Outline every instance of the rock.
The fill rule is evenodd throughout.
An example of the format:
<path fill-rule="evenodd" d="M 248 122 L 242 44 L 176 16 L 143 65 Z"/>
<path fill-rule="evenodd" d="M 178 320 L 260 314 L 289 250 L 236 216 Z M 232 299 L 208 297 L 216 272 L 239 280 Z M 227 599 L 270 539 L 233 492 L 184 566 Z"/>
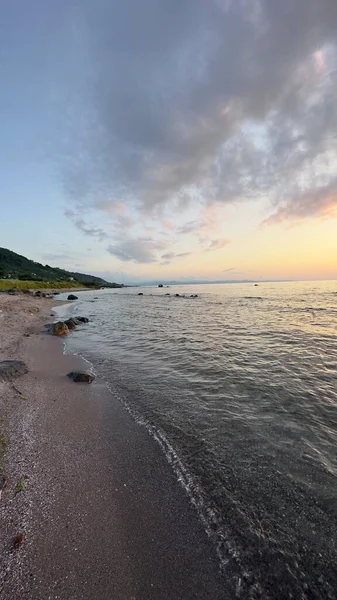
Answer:
<path fill-rule="evenodd" d="M 95 378 L 95 376 L 87 372 L 81 371 L 74 371 L 76 372 L 71 372 L 66 375 L 75 382 L 88 383 L 92 383 L 92 382 Z"/>
<path fill-rule="evenodd" d="M 189 297 L 194 298 L 198 298 L 198 295 L 196 294 L 193 295 L 193 294 Z"/>
<path fill-rule="evenodd" d="M 163 284 L 159 284 L 158 287 L 159 288 L 163 288 Z"/>
<path fill-rule="evenodd" d="M 54 296 L 60 295 L 60 292 L 54 292 L 53 295 Z"/>
<path fill-rule="evenodd" d="M 76 300 L 79 298 L 75 295 L 71 294 L 69 294 L 67 298 L 67 300 Z"/>
<path fill-rule="evenodd" d="M 94 300 L 100 299 L 98 297 L 94 297 Z"/>
<path fill-rule="evenodd" d="M 170 293 L 166 293 L 165 296 L 170 296 Z"/>
<path fill-rule="evenodd" d="M 176 295 L 175 293 L 175 297 L 179 297 L 181 296 L 177 293 Z"/>
<path fill-rule="evenodd" d="M 26 364 L 22 361 L 14 360 L 6 360 L 0 362 L 0 380 L 7 381 L 12 380 L 10 379 L 16 378 L 28 372 L 28 368 Z"/>
<path fill-rule="evenodd" d="M 50 331 L 53 335 L 60 336 L 68 334 L 69 330 L 69 329 L 65 322 L 61 322 L 61 321 L 54 324 L 53 325 Z"/>
<path fill-rule="evenodd" d="M 40 297 L 41 295 L 41 291 L 39 290 L 37 290 L 34 295 L 36 297 Z"/>
<path fill-rule="evenodd" d="M 89 321 L 90 320 L 86 317 L 80 316 L 75 317 L 75 319 L 80 323 L 88 323 Z"/>
<path fill-rule="evenodd" d="M 138 296 L 143 296 L 145 294 L 141 293 L 138 293 Z"/>
<path fill-rule="evenodd" d="M 24 537 L 23 533 L 19 533 L 14 539 L 13 541 L 13 545 L 14 549 L 18 550 L 21 546 L 22 546 Z"/>
<path fill-rule="evenodd" d="M 66 326 L 67 326 L 69 330 L 74 329 L 75 329 L 76 325 L 77 325 L 81 322 L 74 318 L 70 318 L 64 322 Z"/>

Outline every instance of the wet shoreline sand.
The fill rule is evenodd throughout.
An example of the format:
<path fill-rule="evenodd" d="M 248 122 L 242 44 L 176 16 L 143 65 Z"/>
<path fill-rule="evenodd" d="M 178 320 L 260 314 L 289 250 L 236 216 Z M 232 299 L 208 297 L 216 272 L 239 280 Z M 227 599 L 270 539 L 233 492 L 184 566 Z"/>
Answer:
<path fill-rule="evenodd" d="M 227 597 L 214 549 L 207 537 L 193 508 L 161 451 L 145 429 L 136 424 L 112 393 L 99 380 L 90 386 L 73 383 L 65 376 L 67 372 L 84 367 L 80 358 L 63 354 L 60 340 L 43 333 L 43 323 L 48 320 L 55 301 L 12 297 L 11 319 L 3 306 L 0 323 L 1 331 L 0 359 L 19 358 L 27 363 L 30 372 L 14 381 L 15 389 L 9 384 L 1 384 L 2 403 L 8 447 L 4 465 L 8 481 L 0 502 L 1 530 L 1 558 L 0 597 L 5 600 L 20 597 L 38 600 L 48 598 L 59 599 L 174 600 L 205 599 L 220 600 Z M 13 551 L 13 538 L 20 533 L 24 534 L 22 546 Z M 24 476 L 24 491 L 15 494 L 15 485 Z M 12 339 L 7 340 L 12 325 Z"/>

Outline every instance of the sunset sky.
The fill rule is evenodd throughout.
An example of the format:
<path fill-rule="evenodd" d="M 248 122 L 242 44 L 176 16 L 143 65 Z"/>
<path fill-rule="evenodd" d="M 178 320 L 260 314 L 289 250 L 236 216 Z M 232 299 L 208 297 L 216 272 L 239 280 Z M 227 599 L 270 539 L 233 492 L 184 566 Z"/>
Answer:
<path fill-rule="evenodd" d="M 137 0 L 58 0 L 13 0 L 2 7 L 0 23 L 0 194 L 1 202 L 0 245 L 43 263 L 96 274 L 122 282 L 179 279 L 290 279 L 337 278 L 337 0 Z"/>

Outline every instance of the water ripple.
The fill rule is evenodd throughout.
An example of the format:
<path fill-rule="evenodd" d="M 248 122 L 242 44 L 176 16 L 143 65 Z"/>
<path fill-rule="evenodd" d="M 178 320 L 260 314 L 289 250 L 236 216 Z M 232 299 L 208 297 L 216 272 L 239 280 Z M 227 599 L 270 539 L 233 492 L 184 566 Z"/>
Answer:
<path fill-rule="evenodd" d="M 258 296 L 252 285 L 195 286 L 170 289 L 170 297 L 154 289 L 143 289 L 144 296 L 137 297 L 138 290 L 104 291 L 97 293 L 98 301 L 91 305 L 92 294 L 83 294 L 76 306 L 64 307 L 63 311 L 91 311 L 91 321 L 85 329 L 77 329 L 69 339 L 69 349 L 82 353 L 94 366 L 132 413 L 156 436 L 198 508 L 209 535 L 214 539 L 229 586 L 243 598 L 335 598 L 337 586 L 336 564 L 337 516 L 337 307 L 336 282 L 296 284 L 260 284 Z M 197 292 L 198 300 L 188 297 Z"/>

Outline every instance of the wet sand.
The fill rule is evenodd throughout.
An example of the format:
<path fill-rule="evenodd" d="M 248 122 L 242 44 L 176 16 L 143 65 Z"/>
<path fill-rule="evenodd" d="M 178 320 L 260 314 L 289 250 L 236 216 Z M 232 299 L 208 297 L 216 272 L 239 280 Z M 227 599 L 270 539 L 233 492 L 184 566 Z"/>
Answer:
<path fill-rule="evenodd" d="M 24 337 L 20 318 L 20 335 L 12 355 L 6 343 L 0 350 L 0 358 L 19 358 L 27 362 L 31 372 L 15 381 L 16 391 L 8 384 L 2 384 L 1 392 L 6 398 L 8 449 L 5 465 L 8 483 L 0 503 L 1 561 L 0 598 L 6 600 L 16 598 L 43 599 L 152 600 L 226 599 L 225 583 L 220 574 L 215 551 L 207 537 L 194 509 L 158 446 L 145 429 L 136 424 L 116 398 L 98 380 L 90 386 L 73 383 L 65 376 L 67 372 L 84 366 L 80 358 L 63 355 L 61 340 L 41 333 L 43 321 L 50 311 L 49 301 L 41 301 L 39 316 L 28 325 L 31 329 L 31 337 Z M 23 532 L 23 545 L 13 551 L 13 537 Z M 25 480 L 25 491 L 15 494 L 16 481 L 23 476 Z"/>

